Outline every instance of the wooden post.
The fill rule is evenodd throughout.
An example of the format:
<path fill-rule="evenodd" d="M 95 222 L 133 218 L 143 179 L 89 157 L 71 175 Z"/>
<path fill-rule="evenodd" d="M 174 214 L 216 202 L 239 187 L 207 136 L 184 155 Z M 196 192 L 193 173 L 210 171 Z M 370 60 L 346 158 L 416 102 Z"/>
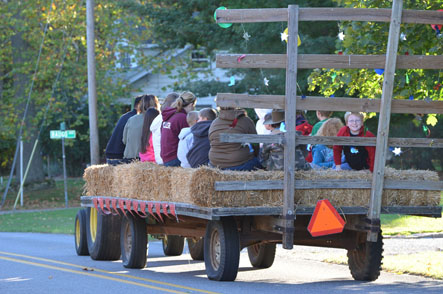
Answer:
<path fill-rule="evenodd" d="M 286 141 L 284 147 L 284 184 L 283 219 L 283 227 L 282 246 L 286 249 L 292 249 L 294 240 L 294 221 L 295 217 L 294 206 L 294 190 L 295 176 L 294 172 L 295 154 L 295 149 L 296 145 L 295 138 L 296 108 L 297 74 L 298 19 L 299 9 L 297 5 L 289 5 L 288 10 L 288 36 L 286 72 L 286 92 L 285 107 Z"/>
<path fill-rule="evenodd" d="M 376 151 L 374 163 L 374 167 L 371 192 L 370 207 L 368 213 L 368 217 L 370 221 L 370 226 L 371 230 L 367 237 L 367 240 L 373 242 L 377 241 L 378 232 L 380 228 L 380 217 L 382 196 L 384 181 L 384 171 L 386 159 L 386 154 L 388 150 L 388 139 L 391 109 L 391 104 L 394 82 L 394 78 L 396 66 L 397 54 L 400 33 L 400 29 L 403 3 L 402 0 L 394 0 L 392 10 L 388 41 L 384 74 L 383 91 L 381 101 L 380 111 L 376 144 Z"/>
<path fill-rule="evenodd" d="M 86 9 L 87 15 L 86 19 L 87 27 L 87 52 L 88 74 L 88 101 L 89 117 L 90 139 L 90 154 L 91 164 L 99 164 L 99 139 L 98 135 L 97 112 L 96 83 L 95 56 L 95 45 L 94 22 L 94 0 L 86 0 Z"/>

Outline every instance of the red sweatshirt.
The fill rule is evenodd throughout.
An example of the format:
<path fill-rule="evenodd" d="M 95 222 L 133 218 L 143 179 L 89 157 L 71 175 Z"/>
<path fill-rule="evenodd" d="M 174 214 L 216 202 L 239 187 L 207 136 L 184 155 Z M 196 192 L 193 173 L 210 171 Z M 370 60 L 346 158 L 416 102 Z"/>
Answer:
<path fill-rule="evenodd" d="M 183 109 L 179 112 L 174 108 L 169 107 L 163 110 L 162 114 L 163 121 L 161 129 L 161 157 L 163 160 L 163 162 L 168 162 L 177 158 L 177 151 L 179 140 L 178 136 L 182 128 L 189 127 L 186 118 L 187 114 Z"/>
<path fill-rule="evenodd" d="M 367 163 L 371 172 L 373 171 L 374 166 L 375 150 L 376 148 L 372 146 L 365 146 L 366 149 L 368 153 Z M 334 163 L 337 165 L 341 165 L 341 158 L 342 154 L 343 146 L 338 145 L 334 145 L 333 148 L 334 159 Z M 341 128 L 337 134 L 337 136 L 351 136 L 349 127 L 345 126 Z M 358 135 L 356 136 L 361 137 L 375 137 L 375 135 L 369 131 L 364 131 L 364 126 L 362 126 Z"/>

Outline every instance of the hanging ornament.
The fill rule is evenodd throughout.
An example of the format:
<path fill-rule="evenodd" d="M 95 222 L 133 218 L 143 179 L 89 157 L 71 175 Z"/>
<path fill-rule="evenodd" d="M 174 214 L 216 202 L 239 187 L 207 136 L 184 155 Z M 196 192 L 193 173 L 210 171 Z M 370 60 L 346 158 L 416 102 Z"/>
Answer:
<path fill-rule="evenodd" d="M 232 26 L 232 23 L 218 23 L 219 26 L 223 28 L 228 28 Z M 219 7 L 218 7 L 214 13 L 214 20 L 217 21 L 216 12 L 218 10 L 227 10 L 227 8 L 223 6 Z"/>
<path fill-rule="evenodd" d="M 429 128 L 425 125 L 423 123 L 423 130 L 427 138 L 428 137 L 430 136 L 430 132 Z"/>
<path fill-rule="evenodd" d="M 412 95 L 410 95 L 409 98 L 409 100 L 414 100 L 414 96 Z"/>
<path fill-rule="evenodd" d="M 410 80 L 409 81 L 409 76 L 407 73 L 405 79 L 406 84 L 409 84 Z"/>
<path fill-rule="evenodd" d="M 332 98 L 335 98 L 335 94 L 333 94 L 328 97 Z"/>
<path fill-rule="evenodd" d="M 235 85 L 235 78 L 236 77 L 232 76 L 230 78 L 230 83 L 227 85 L 230 86 L 230 87 Z"/>
<path fill-rule="evenodd" d="M 406 34 L 402 32 L 400 35 L 400 40 L 402 41 L 406 41 Z"/>
<path fill-rule="evenodd" d="M 344 40 L 345 36 L 345 35 L 342 31 L 338 34 L 338 38 L 342 41 Z"/>
<path fill-rule="evenodd" d="M 246 56 L 247 55 L 243 54 L 237 58 L 237 62 L 240 63 L 242 59 L 246 57 Z"/>
<path fill-rule="evenodd" d="M 440 83 L 439 83 L 432 88 L 437 91 L 440 89 L 441 85 Z"/>
<path fill-rule="evenodd" d="M 248 33 L 248 32 L 245 31 L 243 35 L 243 39 L 246 39 L 244 40 L 249 41 L 250 36 L 251 37 Z"/>
<path fill-rule="evenodd" d="M 391 151 L 393 152 L 395 156 L 400 156 L 400 155 L 402 152 L 401 148 L 397 147 L 396 146 L 394 150 Z"/>
<path fill-rule="evenodd" d="M 384 69 L 374 69 L 375 73 L 378 75 L 383 75 L 384 71 Z"/>
<path fill-rule="evenodd" d="M 333 72 L 331 76 L 333 82 L 334 82 L 336 77 L 337 77 L 337 73 L 335 72 Z"/>
<path fill-rule="evenodd" d="M 280 127 L 280 131 L 282 132 L 286 132 L 285 122 L 281 122 Z"/>
<path fill-rule="evenodd" d="M 431 28 L 436 31 L 436 35 L 437 37 L 441 35 L 441 33 L 443 25 L 441 24 L 431 24 Z M 438 11 L 443 11 L 443 9 L 439 9 Z"/>
<path fill-rule="evenodd" d="M 289 38 L 288 32 L 288 28 L 286 28 L 282 34 L 281 32 L 281 41 L 285 41 L 287 44 L 288 40 L 288 36 Z M 297 38 L 298 36 L 298 44 L 296 45 L 300 46 L 301 44 L 301 40 L 298 34 Z"/>
<path fill-rule="evenodd" d="M 344 52 L 340 51 L 339 50 L 338 55 L 343 55 L 343 53 Z"/>
<path fill-rule="evenodd" d="M 263 79 L 264 83 L 265 86 L 269 86 L 269 81 L 266 77 Z"/>
<path fill-rule="evenodd" d="M 303 94 L 302 96 L 301 94 L 301 98 L 302 100 L 306 99 L 307 96 Z"/>

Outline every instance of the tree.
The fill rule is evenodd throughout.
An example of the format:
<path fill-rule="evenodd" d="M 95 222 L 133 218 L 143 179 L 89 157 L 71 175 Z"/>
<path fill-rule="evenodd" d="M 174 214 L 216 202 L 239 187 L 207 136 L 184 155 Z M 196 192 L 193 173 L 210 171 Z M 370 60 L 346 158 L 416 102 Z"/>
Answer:
<path fill-rule="evenodd" d="M 30 180 L 40 180 L 43 176 L 42 155 L 55 153 L 59 158 L 60 150 L 59 141 L 49 140 L 49 129 L 59 129 L 60 122 L 65 121 L 67 129 L 77 129 L 77 139 L 73 141 L 66 140 L 68 154 L 75 150 L 74 160 L 68 156 L 80 172 L 84 162 L 89 162 L 89 148 L 84 148 L 89 140 L 87 102 L 86 27 L 86 9 L 84 1 L 68 0 L 50 0 L 8 1 L 0 1 L 0 11 L 3 15 L 0 19 L 0 136 L 2 140 L 0 147 L 0 160 L 3 170 L 11 165 L 16 139 L 28 95 L 31 97 L 23 135 L 25 142 L 25 166 L 42 122 L 44 127 L 40 139 L 42 146 L 38 146 L 29 174 Z M 102 151 L 107 141 L 106 134 L 110 134 L 122 108 L 113 106 L 117 98 L 129 96 L 130 89 L 128 83 L 117 74 L 127 71 L 126 67 L 117 67 L 118 56 L 122 57 L 150 38 L 149 26 L 145 20 L 122 9 L 117 0 L 95 0 L 96 51 L 98 114 Z M 148 68 L 155 68 L 150 59 L 137 52 L 135 56 L 139 65 Z M 36 66 L 43 37 L 44 38 L 38 66 Z M 49 103 L 49 110 L 44 121 L 45 110 Z M 32 80 L 34 83 L 31 95 L 29 94 Z M 124 42 L 133 46 L 121 46 Z M 56 85 L 55 83 L 60 71 L 60 76 Z M 147 1 L 137 1 L 142 4 Z"/>
<path fill-rule="evenodd" d="M 280 35 L 288 25 L 284 22 L 278 23 L 254 23 L 236 24 L 224 30 L 214 22 L 214 11 L 222 5 L 231 9 L 252 8 L 287 8 L 294 1 L 266 1 L 262 0 L 228 1 L 205 0 L 183 1 L 168 1 L 154 0 L 140 6 L 136 1 L 129 2 L 125 1 L 122 5 L 133 12 L 149 19 L 155 29 L 153 33 L 153 40 L 159 44 L 163 49 L 179 48 L 189 44 L 198 49 L 206 50 L 207 54 L 213 57 L 214 52 L 223 50 L 235 53 L 286 53 L 286 43 L 281 41 Z M 247 92 L 251 94 L 283 94 L 285 90 L 285 70 L 232 69 L 228 74 L 240 77 L 234 86 L 228 87 L 227 83 L 221 83 L 217 81 L 205 82 L 196 79 L 190 70 L 191 65 L 185 66 L 182 74 L 177 77 L 180 81 L 178 88 L 192 90 L 202 96 L 213 95 L 222 89 L 238 93 Z M 305 22 L 300 24 L 299 30 L 302 43 L 299 49 L 301 53 L 331 53 L 334 49 L 334 40 L 337 33 L 336 22 L 326 22 L 319 24 Z M 309 1 L 297 1 L 298 6 L 332 6 L 332 1 L 326 0 L 317 0 Z M 301 89 L 306 90 L 306 78 L 310 71 L 305 70 L 299 72 L 298 78 Z M 264 77 L 270 81 L 267 87 L 264 82 Z M 243 37 L 246 33 L 251 37 L 247 40 Z"/>

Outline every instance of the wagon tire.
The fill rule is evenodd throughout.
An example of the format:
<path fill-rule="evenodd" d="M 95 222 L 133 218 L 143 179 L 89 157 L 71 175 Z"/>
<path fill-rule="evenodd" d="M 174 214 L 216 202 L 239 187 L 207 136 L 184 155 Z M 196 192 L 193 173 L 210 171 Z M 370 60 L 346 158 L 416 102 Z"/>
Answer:
<path fill-rule="evenodd" d="M 81 209 L 77 212 L 75 220 L 75 248 L 78 256 L 84 256 L 89 255 L 88 245 L 87 240 L 86 226 L 87 220 L 87 213 L 86 209 Z"/>
<path fill-rule="evenodd" d="M 209 222 L 206 229 L 204 240 L 204 257 L 206 272 L 209 279 L 219 281 L 235 281 L 239 268 L 240 246 L 240 240 L 236 222 L 234 218 L 230 217 L 226 217 L 219 220 L 214 220 Z"/>
<path fill-rule="evenodd" d="M 274 261 L 276 252 L 276 243 L 263 243 L 261 244 L 255 244 L 247 247 L 249 259 L 252 266 L 256 268 L 262 268 L 262 269 L 271 267 Z"/>
<path fill-rule="evenodd" d="M 204 260 L 204 238 L 197 238 L 199 239 L 191 238 L 187 238 L 187 241 L 190 255 L 193 260 L 197 260 L 201 261 Z"/>
<path fill-rule="evenodd" d="M 355 280 L 364 281 L 375 281 L 379 277 L 381 269 L 383 254 L 383 244 L 381 231 L 380 231 L 376 242 L 372 242 L 366 241 L 366 234 L 361 234 L 356 248 L 351 250 L 348 250 L 347 254 L 348 258 L 348 263 L 351 274 Z"/>
<path fill-rule="evenodd" d="M 147 249 L 148 241 L 146 228 L 146 224 L 145 220 L 138 216 L 134 215 L 135 216 L 129 215 L 127 217 L 123 217 L 121 224 L 120 242 L 122 262 L 124 267 L 129 268 L 136 268 L 140 269 L 146 267 L 147 257 Z"/>
<path fill-rule="evenodd" d="M 165 235 L 162 239 L 162 243 L 164 254 L 167 256 L 179 256 L 183 253 L 184 245 L 184 237 L 183 237 L 176 235 Z"/>
<path fill-rule="evenodd" d="M 87 209 L 87 223 L 86 228 L 88 249 L 90 256 L 93 260 L 118 260 L 121 254 L 120 241 L 121 217 L 118 215 L 106 215 L 97 211 L 94 207 Z"/>

